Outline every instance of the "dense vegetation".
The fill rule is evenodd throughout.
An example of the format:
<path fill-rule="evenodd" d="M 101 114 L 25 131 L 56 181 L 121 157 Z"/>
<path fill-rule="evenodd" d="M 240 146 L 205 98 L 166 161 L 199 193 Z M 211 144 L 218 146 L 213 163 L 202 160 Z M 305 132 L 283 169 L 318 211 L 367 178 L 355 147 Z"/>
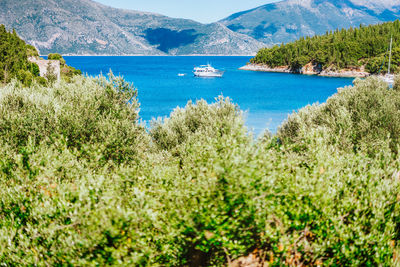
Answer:
<path fill-rule="evenodd" d="M 391 35 L 393 35 L 394 44 L 393 47 L 393 71 L 397 72 L 400 64 L 400 21 L 396 21 L 370 26 L 362 26 L 356 28 L 337 30 L 333 32 L 328 32 L 324 35 L 311 37 L 301 38 L 294 42 L 270 48 L 261 49 L 255 57 L 251 61 L 251 63 L 261 64 L 265 64 L 271 67 L 284 66 L 289 66 L 293 71 L 297 71 L 306 64 L 311 63 L 323 69 L 330 69 L 334 70 L 346 68 L 359 68 L 363 65 L 369 73 L 387 72 L 388 51 Z"/>
<path fill-rule="evenodd" d="M 275 137 L 266 136 L 256 141 L 246 130 L 240 109 L 228 99 L 220 97 L 212 104 L 200 101 L 175 110 L 168 119 L 154 121 L 149 132 L 139 123 L 138 111 L 139 106 L 133 86 L 116 77 L 94 79 L 76 76 L 68 83 L 64 80 L 49 87 L 34 84 L 28 88 L 15 80 L 0 89 L 0 263 L 5 266 L 64 265 L 81 266 L 102 265 L 220 266 L 252 252 L 270 266 L 384 266 L 395 265 L 399 257 L 400 219 L 400 159 L 398 154 L 400 119 L 400 91 L 388 89 L 385 84 L 374 78 L 356 82 L 354 87 L 343 88 L 325 104 L 308 107 L 293 115 L 283 125 Z"/>
<path fill-rule="evenodd" d="M 27 44 L 19 37 L 15 31 L 9 32 L 6 29 L 4 25 L 0 25 L 0 84 L 4 84 L 8 83 L 14 78 L 22 82 L 24 86 L 29 86 L 34 82 L 44 85 L 47 83 L 52 83 L 56 78 L 53 70 L 48 70 L 46 77 L 39 77 L 40 73 L 39 66 L 35 63 L 29 62 L 27 58 L 32 57 L 38 58 L 39 54 L 35 47 Z M 73 76 L 81 74 L 81 71 L 67 65 L 61 55 L 57 54 L 49 54 L 47 59 L 54 60 L 59 60 L 61 67 L 61 77 L 69 81 Z"/>
<path fill-rule="evenodd" d="M 39 67 L 35 64 L 28 61 L 28 56 L 38 56 L 37 50 L 32 46 L 26 44 L 23 40 L 19 38 L 15 31 L 9 32 L 6 29 L 4 25 L 0 25 L 0 83 L 8 83 L 11 79 L 16 78 L 21 81 L 26 85 L 30 85 L 32 79 L 39 76 Z"/>
<path fill-rule="evenodd" d="M 60 54 L 56 53 L 52 53 L 47 56 L 48 61 L 49 60 L 59 60 L 60 62 L 60 76 L 68 81 L 70 81 L 72 77 L 73 77 L 76 75 L 81 75 L 82 73 L 81 71 L 74 68 L 75 67 L 69 66 L 67 65 L 65 59 Z"/>

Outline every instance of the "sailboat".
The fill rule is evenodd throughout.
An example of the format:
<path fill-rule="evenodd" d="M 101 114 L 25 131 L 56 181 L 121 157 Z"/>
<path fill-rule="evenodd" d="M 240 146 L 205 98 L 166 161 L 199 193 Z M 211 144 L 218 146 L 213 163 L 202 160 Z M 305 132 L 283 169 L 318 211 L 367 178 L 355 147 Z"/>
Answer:
<path fill-rule="evenodd" d="M 388 73 L 384 76 L 382 76 L 382 79 L 390 85 L 388 86 L 393 86 L 394 82 L 394 74 L 391 74 L 391 68 L 392 50 L 393 38 L 391 35 L 390 48 L 389 58 L 388 69 Z"/>

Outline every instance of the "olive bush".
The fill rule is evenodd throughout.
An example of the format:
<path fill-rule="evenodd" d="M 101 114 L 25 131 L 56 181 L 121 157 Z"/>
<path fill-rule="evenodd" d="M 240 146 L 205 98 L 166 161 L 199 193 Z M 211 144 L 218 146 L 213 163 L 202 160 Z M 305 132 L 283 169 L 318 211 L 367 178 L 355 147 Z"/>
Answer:
<path fill-rule="evenodd" d="M 386 87 L 377 80 L 356 81 L 355 86 L 342 89 L 324 105 L 307 107 L 292 115 L 276 135 L 255 140 L 245 127 L 240 109 L 227 98 L 219 97 L 212 105 L 200 100 L 172 112 L 168 119 L 154 121 L 148 132 L 139 123 L 136 89 L 121 78 L 111 75 L 107 78 L 74 77 L 69 84 L 63 81 L 49 88 L 33 83 L 28 89 L 15 81 L 0 89 L 0 250 L 0 266 L 225 266 L 241 256 L 252 254 L 264 266 L 396 266 L 400 250 L 400 160 L 397 150 L 397 92 Z"/>
<path fill-rule="evenodd" d="M 337 145 L 339 149 L 355 151 L 362 150 L 368 151 L 372 155 L 378 152 L 382 147 L 389 143 L 393 152 L 397 152 L 400 139 L 400 93 L 396 90 L 389 90 L 388 85 L 380 79 L 375 77 L 371 77 L 364 80 L 356 80 L 355 85 L 339 89 L 338 93 L 328 99 L 326 103 L 319 105 L 314 105 L 304 108 L 290 116 L 283 124 L 278 131 L 278 136 L 283 142 L 296 143 L 301 144 L 304 137 L 303 133 L 307 133 L 307 129 L 319 129 L 325 132 L 324 138 L 328 143 Z"/>
<path fill-rule="evenodd" d="M 169 118 L 154 120 L 152 121 L 150 134 L 159 148 L 163 150 L 171 150 L 184 143 L 194 136 L 203 136 L 209 138 L 221 136 L 231 133 L 238 129 L 244 130 L 244 122 L 242 117 L 242 113 L 237 105 L 233 104 L 229 98 L 223 98 L 221 95 L 214 104 L 208 105 L 206 101 L 200 100 L 193 104 L 190 100 L 185 108 L 176 108 L 171 114 Z"/>
<path fill-rule="evenodd" d="M 102 77 L 97 80 L 77 76 L 72 84 L 62 81 L 52 87 L 45 87 L 35 84 L 30 87 L 23 87 L 19 82 L 14 82 L 4 87 L 0 92 L 0 133 L 1 139 L 8 143 L 16 150 L 23 148 L 31 138 L 36 145 L 44 141 L 49 143 L 61 136 L 65 139 L 69 147 L 73 147 L 83 152 L 93 146 L 100 145 L 95 149 L 102 149 L 103 160 L 116 159 L 121 161 L 133 159 L 140 149 L 140 143 L 146 139 L 144 128 L 138 124 L 138 111 L 139 105 L 136 99 L 136 89 L 127 83 L 121 83 L 121 78 L 110 76 L 109 81 Z"/>

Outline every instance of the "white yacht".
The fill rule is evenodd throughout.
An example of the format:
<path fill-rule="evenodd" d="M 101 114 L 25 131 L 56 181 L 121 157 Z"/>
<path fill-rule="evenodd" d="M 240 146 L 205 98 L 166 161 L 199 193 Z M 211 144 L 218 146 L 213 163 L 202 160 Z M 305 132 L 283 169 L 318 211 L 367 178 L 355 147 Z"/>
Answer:
<path fill-rule="evenodd" d="M 195 67 L 193 72 L 196 77 L 222 77 L 224 73 L 224 71 L 221 71 L 214 68 L 209 64 L 207 65 L 202 65 L 198 67 Z"/>
<path fill-rule="evenodd" d="M 387 74 L 384 76 L 382 76 L 382 79 L 386 82 L 391 86 L 395 85 L 394 84 L 394 74 Z"/>
<path fill-rule="evenodd" d="M 382 76 L 381 77 L 382 80 L 389 84 L 389 86 L 393 86 L 394 84 L 394 74 L 391 74 L 391 68 L 392 50 L 393 39 L 391 36 L 390 47 L 389 59 L 388 68 L 388 73 L 386 75 Z"/>

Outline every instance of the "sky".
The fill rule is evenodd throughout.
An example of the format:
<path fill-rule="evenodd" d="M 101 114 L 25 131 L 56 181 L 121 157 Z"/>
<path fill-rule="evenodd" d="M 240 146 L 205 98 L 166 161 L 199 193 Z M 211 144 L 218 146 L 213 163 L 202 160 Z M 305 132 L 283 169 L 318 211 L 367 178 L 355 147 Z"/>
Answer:
<path fill-rule="evenodd" d="M 191 19 L 204 23 L 211 23 L 222 19 L 234 13 L 246 10 L 270 3 L 281 1 L 279 0 L 94 0 L 97 2 L 110 6 L 120 8 L 144 11 L 153 12 L 172 17 Z"/>

